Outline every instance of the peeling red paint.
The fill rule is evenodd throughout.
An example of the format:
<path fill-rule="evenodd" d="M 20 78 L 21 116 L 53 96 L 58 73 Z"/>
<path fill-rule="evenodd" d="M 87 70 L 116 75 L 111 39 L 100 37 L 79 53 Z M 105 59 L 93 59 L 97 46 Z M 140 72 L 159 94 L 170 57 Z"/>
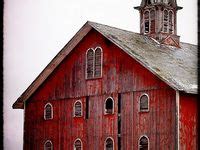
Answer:
<path fill-rule="evenodd" d="M 72 149 L 75 139 L 80 138 L 82 141 L 84 150 L 103 149 L 105 139 L 111 136 L 114 140 L 114 147 L 118 150 L 118 94 L 121 93 L 121 149 L 138 149 L 138 139 L 143 135 L 148 135 L 150 142 L 150 149 L 175 149 L 176 141 L 176 92 L 153 74 L 132 58 L 126 54 L 116 46 L 109 42 L 101 35 L 93 29 L 64 60 L 58 67 L 29 99 L 26 103 L 25 112 L 24 137 L 24 149 L 42 149 L 44 142 L 48 139 L 53 142 L 54 149 Z M 88 48 L 101 46 L 103 50 L 103 74 L 102 78 L 90 80 L 85 80 L 85 55 Z M 150 100 L 150 108 L 149 112 L 139 112 L 138 100 L 142 93 L 148 93 Z M 111 95 L 114 100 L 114 114 L 108 115 L 104 115 L 104 100 Z M 76 100 L 81 100 L 83 104 L 83 117 L 77 118 L 73 118 L 73 105 Z M 48 102 L 52 103 L 54 116 L 52 120 L 44 120 L 43 115 L 44 106 Z M 86 96 L 89 96 L 89 119 L 86 119 Z M 184 110 L 183 106 L 180 110 Z M 186 129 L 180 128 L 184 131 Z"/>

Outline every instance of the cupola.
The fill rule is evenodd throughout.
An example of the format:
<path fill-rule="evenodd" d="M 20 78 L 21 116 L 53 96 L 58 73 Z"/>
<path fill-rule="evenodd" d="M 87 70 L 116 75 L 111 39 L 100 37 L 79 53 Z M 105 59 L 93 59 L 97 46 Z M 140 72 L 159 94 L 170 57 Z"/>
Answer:
<path fill-rule="evenodd" d="M 179 40 L 180 36 L 177 35 L 177 11 L 183 8 L 178 6 L 177 5 L 176 0 L 142 0 L 141 5 L 137 7 L 133 7 L 138 10 L 139 10 L 140 14 L 140 32 L 141 34 L 149 36 L 155 39 L 161 43 L 161 44 L 165 44 L 173 46 L 179 47 Z"/>

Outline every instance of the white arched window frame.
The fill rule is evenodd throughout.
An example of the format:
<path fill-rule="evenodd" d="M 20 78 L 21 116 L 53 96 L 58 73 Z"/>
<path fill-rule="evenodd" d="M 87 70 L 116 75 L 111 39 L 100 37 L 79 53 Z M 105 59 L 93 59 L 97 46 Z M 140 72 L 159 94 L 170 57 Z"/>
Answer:
<path fill-rule="evenodd" d="M 108 99 L 107 97 L 104 103 L 104 114 L 114 114 L 114 103 L 115 105 L 114 100 L 112 97 L 108 97 Z M 110 98 L 112 101 L 112 108 L 111 113 L 110 110 L 107 109 L 107 102 Z"/>
<path fill-rule="evenodd" d="M 107 141 L 110 139 L 111 140 L 113 145 L 111 146 L 113 146 L 112 150 L 114 150 L 114 139 L 111 137 L 107 137 L 104 143 L 104 150 L 108 150 L 106 148 L 107 145 Z"/>
<path fill-rule="evenodd" d="M 47 120 L 53 119 L 53 107 L 51 103 L 47 103 L 44 107 L 44 119 Z M 46 107 L 50 106 L 50 117 L 47 117 L 47 113 L 48 109 L 47 111 L 48 108 Z"/>
<path fill-rule="evenodd" d="M 138 150 L 143 150 L 141 147 L 140 143 L 142 138 L 146 138 L 148 143 L 148 149 L 147 150 L 151 149 L 150 148 L 150 144 L 149 139 L 147 135 L 144 135 L 140 136 L 140 137 L 138 141 Z"/>
<path fill-rule="evenodd" d="M 77 100 L 74 102 L 73 111 L 73 116 L 76 117 L 82 117 L 83 116 L 83 112 L 81 111 L 83 111 L 83 107 L 82 102 L 81 100 Z M 80 110 L 76 110 L 78 109 L 76 105 L 78 103 L 80 103 Z M 80 115 L 78 115 L 77 116 L 76 111 L 80 111 Z"/>
<path fill-rule="evenodd" d="M 44 143 L 44 150 L 53 150 L 53 145 L 52 141 L 48 140 Z M 49 146 L 46 144 L 50 143 L 50 147 L 46 147 Z"/>
<path fill-rule="evenodd" d="M 74 150 L 82 150 L 83 149 L 83 145 L 81 140 L 82 139 L 78 138 L 74 141 Z M 76 146 L 76 142 L 80 142 L 80 147 L 77 148 Z"/>
<path fill-rule="evenodd" d="M 143 18 L 144 22 L 144 24 L 143 22 L 144 26 L 144 33 L 148 34 L 150 31 L 150 11 L 149 10 L 145 10 L 144 13 L 144 17 L 143 15 L 144 19 Z"/>
<path fill-rule="evenodd" d="M 164 33 L 168 33 L 169 29 L 169 14 L 168 10 L 164 9 L 163 12 L 163 31 Z"/>
<path fill-rule="evenodd" d="M 169 33 L 175 34 L 174 33 L 174 14 L 172 10 L 170 10 L 169 13 Z"/>
<path fill-rule="evenodd" d="M 139 111 L 142 112 L 149 112 L 149 95 L 147 93 L 143 93 L 139 98 Z M 143 96 L 146 96 L 147 98 L 147 109 L 143 109 L 142 111 L 141 106 L 141 101 Z"/>
<path fill-rule="evenodd" d="M 102 77 L 102 72 L 103 56 L 103 52 L 102 48 L 98 46 L 99 47 L 94 48 L 96 49 L 92 48 L 89 48 L 86 52 L 86 70 L 85 68 L 86 72 L 85 70 L 86 79 L 98 78 Z M 93 54 L 92 58 L 88 59 L 88 55 L 89 57 L 88 53 L 90 52 L 93 52 Z M 98 50 L 100 50 L 100 55 L 98 55 Z M 90 63 L 89 61 L 90 59 Z"/>

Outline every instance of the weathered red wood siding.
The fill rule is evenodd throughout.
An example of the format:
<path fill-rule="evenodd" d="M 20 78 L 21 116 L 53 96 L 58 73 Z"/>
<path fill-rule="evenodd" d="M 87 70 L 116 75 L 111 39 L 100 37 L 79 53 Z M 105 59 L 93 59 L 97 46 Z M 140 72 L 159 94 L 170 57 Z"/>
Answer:
<path fill-rule="evenodd" d="M 198 108 L 197 101 L 197 95 L 181 94 L 180 95 L 180 149 L 183 150 L 197 150 L 198 143 L 197 138 L 197 115 L 198 111 L 197 106 Z"/>
<path fill-rule="evenodd" d="M 42 149 L 44 142 L 48 139 L 53 142 L 54 149 L 72 149 L 75 139 L 78 138 L 82 139 L 84 149 L 99 150 L 103 149 L 105 139 L 108 137 L 113 137 L 116 150 L 118 143 L 117 139 L 118 93 L 121 93 L 121 98 L 122 102 L 121 107 L 121 118 L 122 122 L 121 133 L 121 137 L 122 149 L 137 149 L 138 145 L 138 140 L 140 136 L 146 134 L 150 140 L 150 149 L 174 149 L 175 145 L 175 99 L 175 91 L 146 69 L 133 59 L 94 30 L 92 30 L 75 48 L 66 58 L 53 73 L 39 88 L 31 98 L 26 102 L 25 111 L 25 118 L 24 149 Z M 103 50 L 103 75 L 101 79 L 85 80 L 85 57 L 87 49 L 92 47 L 94 48 L 100 46 Z M 138 112 L 138 99 L 143 92 L 149 94 L 150 100 L 150 111 L 146 113 Z M 113 115 L 104 115 L 104 100 L 111 95 L 115 102 L 114 108 L 115 112 Z M 79 118 L 73 118 L 73 105 L 75 101 L 80 99 L 83 104 L 83 117 Z M 54 115 L 53 120 L 44 120 L 43 114 L 44 106 L 48 101 L 53 105 Z M 89 119 L 85 119 L 86 96 L 89 96 Z"/>

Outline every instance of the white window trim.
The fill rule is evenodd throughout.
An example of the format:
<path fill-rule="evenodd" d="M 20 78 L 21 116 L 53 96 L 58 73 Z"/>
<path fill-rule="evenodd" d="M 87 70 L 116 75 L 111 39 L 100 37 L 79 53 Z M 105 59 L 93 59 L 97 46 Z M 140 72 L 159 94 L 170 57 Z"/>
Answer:
<path fill-rule="evenodd" d="M 83 117 L 83 105 L 81 100 L 77 100 L 74 102 L 73 109 L 73 117 L 78 117 L 76 118 L 80 117 Z M 81 104 L 81 116 L 76 116 L 75 113 L 75 104 L 78 102 L 82 103 Z"/>
<path fill-rule="evenodd" d="M 51 103 L 47 103 L 44 107 L 44 118 L 45 120 L 49 120 L 53 119 L 53 107 Z M 51 118 L 47 119 L 46 116 L 46 106 L 49 105 L 51 106 L 51 115 L 52 113 Z"/>
<path fill-rule="evenodd" d="M 106 141 L 110 138 L 113 142 L 113 150 L 115 149 L 114 144 L 115 146 L 114 139 L 111 137 L 107 137 L 105 141 L 104 142 L 104 150 L 106 150 Z"/>
<path fill-rule="evenodd" d="M 91 79 L 91 78 L 88 78 L 88 76 L 87 76 L 88 62 L 87 62 L 88 55 L 87 56 L 89 50 L 93 50 L 93 67 L 92 70 L 93 70 L 93 76 L 94 76 L 94 56 L 95 56 L 95 50 L 93 48 L 90 48 L 86 51 L 86 69 L 85 69 L 85 77 L 86 77 L 86 79 Z M 92 78 L 93 78 L 93 77 Z"/>
<path fill-rule="evenodd" d="M 74 144 L 74 150 L 76 150 L 75 143 L 75 142 L 79 140 L 81 143 L 81 150 L 83 149 L 83 144 L 81 139 L 79 138 L 77 138 L 74 142 L 73 146 Z"/>
<path fill-rule="evenodd" d="M 105 115 L 114 114 L 115 103 L 113 98 L 111 97 L 110 97 L 106 98 L 106 100 L 104 102 L 104 113 Z M 106 101 L 110 98 L 113 102 L 113 106 L 112 113 L 106 113 Z"/>
<path fill-rule="evenodd" d="M 142 137 L 143 137 L 147 138 L 148 142 L 148 150 L 150 149 L 150 141 L 148 136 L 147 135 L 144 135 L 140 136 L 140 137 L 138 141 L 138 150 L 140 150 L 140 141 Z"/>
<path fill-rule="evenodd" d="M 103 49 L 99 46 L 95 47 L 97 48 L 89 48 L 86 52 L 86 62 L 85 77 L 86 79 L 93 79 L 102 78 L 102 76 L 103 72 L 102 74 L 103 68 L 102 70 L 103 66 L 102 67 L 103 63 Z M 94 74 L 95 76 L 95 54 L 97 49 L 100 49 L 101 51 L 101 75 L 99 77 L 95 77 Z M 87 73 L 88 66 L 87 63 L 87 54 L 89 50 L 93 50 L 93 55 L 94 53 L 93 58 L 93 66 L 92 71 L 93 69 L 93 75 L 92 77 L 88 78 Z"/>
<path fill-rule="evenodd" d="M 95 53 L 94 54 L 95 54 L 97 49 L 100 49 L 101 50 L 101 74 L 100 77 L 94 77 L 94 78 L 101 78 L 102 77 L 102 71 L 104 70 L 102 68 L 104 67 L 102 65 L 103 65 L 103 49 L 100 46 L 98 46 L 95 48 Z M 94 68 L 95 68 L 95 59 L 94 59 Z M 94 55 L 94 58 L 95 58 L 95 55 Z M 95 73 L 95 71 L 93 73 Z M 94 69 L 95 70 L 95 69 Z"/>
<path fill-rule="evenodd" d="M 149 95 L 146 93 L 144 93 L 140 95 L 139 100 L 139 109 L 138 107 L 139 112 L 149 112 L 149 100 L 150 102 Z M 142 96 L 143 96 L 146 95 L 148 99 L 148 109 L 146 110 L 141 110 L 140 107 L 140 101 Z"/>
<path fill-rule="evenodd" d="M 53 150 L 53 144 L 51 140 L 46 140 L 44 144 L 44 150 L 46 150 L 46 147 L 45 146 L 47 142 L 50 142 L 51 144 L 51 149 Z"/>

